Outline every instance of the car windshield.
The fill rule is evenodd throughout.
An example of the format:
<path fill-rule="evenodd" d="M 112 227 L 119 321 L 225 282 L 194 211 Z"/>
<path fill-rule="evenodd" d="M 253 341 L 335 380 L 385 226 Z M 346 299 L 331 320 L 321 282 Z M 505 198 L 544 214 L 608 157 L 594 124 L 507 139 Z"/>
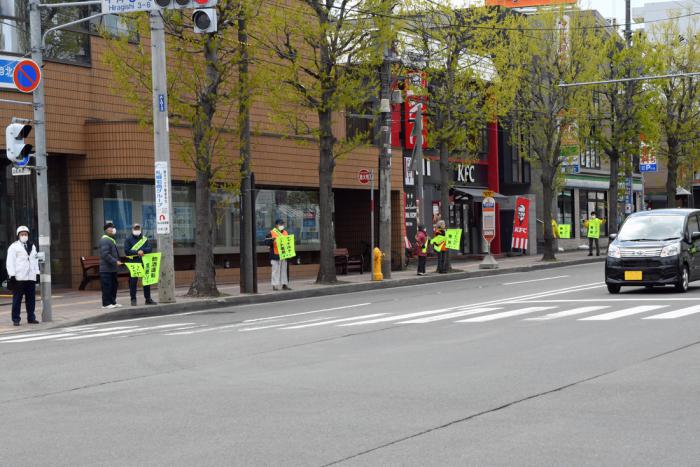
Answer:
<path fill-rule="evenodd" d="M 618 238 L 624 241 L 665 240 L 680 238 L 682 237 L 685 217 L 680 215 L 660 215 L 656 216 L 641 216 L 631 217 L 627 219 L 620 230 Z"/>

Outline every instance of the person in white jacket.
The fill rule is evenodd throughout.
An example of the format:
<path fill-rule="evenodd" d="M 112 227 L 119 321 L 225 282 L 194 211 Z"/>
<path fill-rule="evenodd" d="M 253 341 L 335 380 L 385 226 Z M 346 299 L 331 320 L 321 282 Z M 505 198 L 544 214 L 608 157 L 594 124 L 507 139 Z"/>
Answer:
<path fill-rule="evenodd" d="M 20 314 L 22 299 L 24 298 L 26 307 L 28 324 L 38 324 L 35 315 L 35 293 L 37 278 L 39 270 L 36 247 L 29 240 L 29 229 L 25 226 L 19 226 L 16 231 L 18 240 L 11 244 L 7 252 L 6 267 L 8 275 L 8 287 L 13 291 L 12 318 L 14 326 L 19 326 L 21 318 Z"/>

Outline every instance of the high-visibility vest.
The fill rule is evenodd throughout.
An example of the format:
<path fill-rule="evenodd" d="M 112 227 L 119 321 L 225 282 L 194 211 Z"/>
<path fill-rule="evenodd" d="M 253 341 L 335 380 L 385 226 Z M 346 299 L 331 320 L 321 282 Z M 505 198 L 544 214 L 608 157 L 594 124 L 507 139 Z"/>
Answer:
<path fill-rule="evenodd" d="M 431 244 L 433 244 L 436 251 L 441 252 L 446 251 L 446 237 L 442 234 L 438 234 L 431 240 Z"/>
<path fill-rule="evenodd" d="M 422 247 L 421 246 L 421 251 L 423 254 L 427 254 L 429 241 L 430 241 L 429 237 L 426 236 L 426 239 Z"/>
<path fill-rule="evenodd" d="M 130 250 L 133 251 L 138 251 L 147 241 L 148 240 L 147 237 L 143 236 L 137 243 L 132 246 Z"/>
<path fill-rule="evenodd" d="M 588 238 L 600 238 L 600 228 L 603 221 L 597 218 L 588 220 Z"/>
<path fill-rule="evenodd" d="M 107 235 L 103 235 L 102 238 L 106 238 L 109 239 L 116 247 L 116 243 L 115 239 L 110 236 Z"/>
<path fill-rule="evenodd" d="M 276 228 L 272 229 L 271 234 L 273 241 L 273 251 L 275 255 L 279 255 L 279 252 L 277 243 L 276 239 L 281 236 L 287 236 L 288 234 L 286 230 L 282 231 L 280 231 Z"/>

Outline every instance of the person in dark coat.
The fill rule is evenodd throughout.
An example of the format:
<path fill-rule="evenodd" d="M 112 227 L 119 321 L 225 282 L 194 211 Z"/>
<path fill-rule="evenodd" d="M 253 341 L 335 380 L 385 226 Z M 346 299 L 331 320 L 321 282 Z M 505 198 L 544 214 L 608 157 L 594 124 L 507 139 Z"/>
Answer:
<path fill-rule="evenodd" d="M 119 255 L 115 238 L 116 232 L 116 226 L 111 222 L 107 222 L 104 226 L 104 234 L 99 241 L 100 261 L 99 265 L 102 293 L 102 309 L 110 309 L 123 306 L 116 303 L 118 284 L 117 276 L 119 267 L 123 264 L 119 259 Z"/>
<path fill-rule="evenodd" d="M 127 237 L 125 241 L 124 249 L 126 257 L 126 261 L 130 263 L 142 263 L 142 257 L 146 254 L 152 253 L 153 249 L 149 242 L 148 238 L 143 235 L 141 227 L 138 223 L 132 226 L 132 235 Z M 136 294 L 138 281 L 138 277 L 129 277 L 129 286 L 131 306 L 137 306 L 137 301 Z M 157 304 L 151 297 L 151 289 L 150 285 L 144 285 L 143 290 L 146 305 L 153 305 Z"/>

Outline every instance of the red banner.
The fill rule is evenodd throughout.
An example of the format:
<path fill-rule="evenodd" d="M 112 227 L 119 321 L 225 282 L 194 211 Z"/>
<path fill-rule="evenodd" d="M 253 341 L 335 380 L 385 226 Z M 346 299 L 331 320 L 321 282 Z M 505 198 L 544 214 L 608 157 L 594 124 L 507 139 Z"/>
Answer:
<path fill-rule="evenodd" d="M 412 149 L 415 147 L 416 136 L 413 134 L 416 122 L 416 115 L 419 108 L 421 108 L 422 116 L 422 126 L 423 142 L 422 146 L 425 150 L 427 147 L 427 140 L 428 134 L 427 127 L 428 123 L 427 110 L 427 99 L 422 96 L 408 96 L 405 102 L 405 148 Z"/>
<path fill-rule="evenodd" d="M 529 199 L 518 197 L 516 201 L 511 248 L 523 249 L 527 249 L 529 234 Z"/>

